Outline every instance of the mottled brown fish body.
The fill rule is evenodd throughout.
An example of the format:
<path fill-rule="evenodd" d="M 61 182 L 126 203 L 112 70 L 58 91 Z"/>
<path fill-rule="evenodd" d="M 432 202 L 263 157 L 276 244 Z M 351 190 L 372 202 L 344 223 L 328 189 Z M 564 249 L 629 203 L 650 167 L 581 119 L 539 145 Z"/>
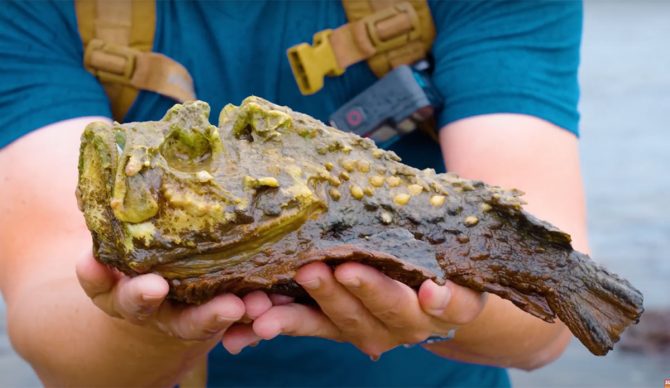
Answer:
<path fill-rule="evenodd" d="M 223 291 L 242 294 L 259 289 L 303 297 L 305 293 L 292 279 L 296 270 L 307 263 L 319 260 L 333 265 L 354 260 L 373 266 L 394 278 L 416 288 L 426 279 L 449 280 L 476 290 L 494 293 L 515 303 L 519 308 L 551 323 L 558 316 L 594 354 L 605 354 L 628 325 L 637 321 L 642 311 L 642 295 L 628 283 L 598 266 L 586 256 L 573 250 L 568 235 L 522 211 L 521 193 L 428 170 L 421 171 L 402 164 L 396 154 L 378 149 L 370 140 L 336 130 L 312 118 L 251 96 L 238 107 L 230 105 L 221 111 L 219 128 L 209 124 L 209 106 L 201 101 L 173 107 L 161 121 L 110 125 L 95 123 L 88 126 L 82 137 L 78 197 L 93 239 L 96 258 L 130 275 L 154 272 L 166 277 L 171 285 L 170 296 L 177 301 L 200 303 Z"/>

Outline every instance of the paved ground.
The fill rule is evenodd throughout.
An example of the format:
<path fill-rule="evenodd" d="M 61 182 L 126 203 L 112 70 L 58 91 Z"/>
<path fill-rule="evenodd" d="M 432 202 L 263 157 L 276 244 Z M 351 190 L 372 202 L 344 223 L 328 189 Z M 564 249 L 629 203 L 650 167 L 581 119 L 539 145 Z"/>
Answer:
<path fill-rule="evenodd" d="M 589 225 L 594 256 L 613 270 L 625 276 L 643 291 L 647 308 L 670 306 L 670 260 L 668 256 L 670 251 L 670 179 L 667 174 L 670 163 L 670 132 L 668 116 L 670 112 L 670 2 L 659 0 L 654 2 L 587 1 L 583 52 L 582 83 L 582 151 L 590 218 Z M 539 371 L 529 373 L 514 371 L 512 375 L 516 387 L 661 387 L 665 378 L 670 378 L 670 360 L 630 355 L 615 351 L 605 358 L 593 357 L 577 343 L 573 343 L 562 359 Z M 4 306 L 0 301 L 0 387 L 40 385 L 29 367 L 12 352 L 7 341 L 4 318 Z"/>

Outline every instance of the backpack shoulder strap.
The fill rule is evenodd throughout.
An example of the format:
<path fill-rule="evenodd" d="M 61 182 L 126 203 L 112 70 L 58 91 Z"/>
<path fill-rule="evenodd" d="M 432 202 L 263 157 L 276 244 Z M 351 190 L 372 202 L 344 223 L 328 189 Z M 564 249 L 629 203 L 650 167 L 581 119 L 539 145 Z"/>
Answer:
<path fill-rule="evenodd" d="M 84 67 L 101 82 L 109 99 L 114 120 L 122 121 L 141 90 L 153 91 L 182 102 L 195 99 L 193 81 L 187 70 L 181 64 L 166 56 L 152 51 L 156 22 L 156 1 L 108 0 L 75 0 L 75 7 L 80 34 L 84 48 Z"/>
<path fill-rule="evenodd" d="M 376 50 L 376 54 L 366 59 L 367 63 L 376 76 L 380 78 L 395 67 L 402 65 L 409 65 L 427 56 L 435 37 L 435 27 L 427 0 L 342 0 L 342 4 L 349 22 L 354 23 L 367 17 L 376 14 L 380 15 L 369 30 L 375 31 L 379 41 L 392 41 L 396 36 L 405 34 L 410 25 L 417 29 L 415 37 L 410 36 L 405 43 L 386 50 Z M 390 11 L 387 17 L 383 11 L 395 9 L 403 11 L 403 17 L 393 17 Z M 373 43 L 375 39 L 375 34 L 370 34 Z"/>
<path fill-rule="evenodd" d="M 435 29 L 428 5 L 426 0 L 341 0 L 349 21 L 350 22 L 333 30 L 328 29 L 317 32 L 313 38 L 313 45 L 302 43 L 288 48 L 287 54 L 294 76 L 302 94 L 307 95 L 315 93 L 323 87 L 323 77 L 328 76 L 338 76 L 344 73 L 347 67 L 365 59 L 376 76 L 381 77 L 396 66 L 411 64 L 425 57 L 430 49 L 435 36 Z"/>

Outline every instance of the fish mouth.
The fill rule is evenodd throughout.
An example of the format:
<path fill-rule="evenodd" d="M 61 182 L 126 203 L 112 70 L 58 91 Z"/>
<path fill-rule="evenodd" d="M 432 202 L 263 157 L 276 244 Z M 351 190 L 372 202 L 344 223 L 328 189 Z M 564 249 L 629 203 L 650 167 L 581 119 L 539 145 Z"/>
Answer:
<path fill-rule="evenodd" d="M 269 247 L 289 234 L 299 229 L 306 221 L 317 217 L 326 210 L 325 204 L 318 200 L 313 200 L 298 208 L 287 210 L 281 215 L 254 228 L 242 228 L 241 233 L 236 233 L 226 240 L 199 245 L 196 252 L 181 254 L 169 262 L 157 265 L 152 268 L 152 272 L 156 272 L 168 279 L 186 279 L 225 270 L 250 259 L 261 253 Z"/>

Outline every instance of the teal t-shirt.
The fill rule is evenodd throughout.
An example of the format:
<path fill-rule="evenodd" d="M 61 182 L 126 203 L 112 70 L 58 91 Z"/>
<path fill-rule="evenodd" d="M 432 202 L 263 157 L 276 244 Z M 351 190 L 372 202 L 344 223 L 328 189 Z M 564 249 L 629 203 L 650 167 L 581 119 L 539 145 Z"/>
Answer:
<path fill-rule="evenodd" d="M 487 113 L 519 113 L 539 117 L 577 134 L 579 117 L 577 109 L 578 93 L 577 75 L 582 18 L 582 2 L 560 1 L 444 1 L 430 2 L 437 33 L 432 52 L 434 63 L 433 79 L 445 100 L 445 107 L 437 116 L 440 127 L 459 119 Z M 347 23 L 340 1 L 257 1 L 157 2 L 157 25 L 154 48 L 183 64 L 194 77 L 197 97 L 209 102 L 215 115 L 227 102 L 238 104 L 244 97 L 254 94 L 325 120 L 337 109 L 376 80 L 364 62 L 350 67 L 342 77 L 327 78 L 324 89 L 312 96 L 301 96 L 294 81 L 284 51 L 299 42 L 311 42 L 313 33 Z M 72 1 L 1 2 L 0 7 L 0 148 L 38 127 L 66 119 L 90 115 L 111 116 L 102 86 L 82 67 L 82 50 Z M 419 347 L 399 348 L 385 354 L 375 363 L 351 346 L 318 339 L 281 337 L 244 351 L 240 356 L 230 356 L 219 346 L 209 359 L 211 385 L 324 385 L 498 386 L 510 385 L 504 369 L 460 363 L 441 358 Z M 444 170 L 438 146 L 422 134 L 414 133 L 393 146 L 408 164 Z M 174 102 L 151 92 L 141 92 L 124 121 L 159 119 Z"/>

